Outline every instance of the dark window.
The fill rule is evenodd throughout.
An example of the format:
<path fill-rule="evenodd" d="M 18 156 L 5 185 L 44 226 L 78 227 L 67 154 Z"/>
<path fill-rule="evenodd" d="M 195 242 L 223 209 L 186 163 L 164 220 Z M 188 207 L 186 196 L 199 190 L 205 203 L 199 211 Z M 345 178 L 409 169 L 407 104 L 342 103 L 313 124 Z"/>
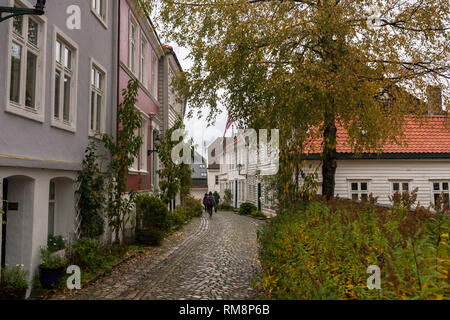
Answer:
<path fill-rule="evenodd" d="M 368 184 L 364 182 L 362 183 L 361 184 L 361 190 L 366 191 L 368 190 Z"/>
<path fill-rule="evenodd" d="M 357 191 L 358 189 L 358 183 L 352 183 L 352 189 L 353 191 Z"/>
<path fill-rule="evenodd" d="M 393 183 L 393 190 L 395 191 L 399 191 L 400 189 L 400 184 L 398 183 Z"/>

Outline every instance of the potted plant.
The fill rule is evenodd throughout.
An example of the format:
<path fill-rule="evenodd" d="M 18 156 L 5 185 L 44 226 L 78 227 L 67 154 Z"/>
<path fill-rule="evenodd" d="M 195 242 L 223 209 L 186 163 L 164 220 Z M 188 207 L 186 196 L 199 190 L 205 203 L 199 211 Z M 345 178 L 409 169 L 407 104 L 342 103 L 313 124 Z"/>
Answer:
<path fill-rule="evenodd" d="M 28 276 L 29 276 L 29 272 L 22 269 L 24 265 L 17 265 L 12 268 L 7 267 L 1 269 L 0 286 L 0 300 L 24 300 L 26 296 L 26 292 L 29 287 Z"/>
<path fill-rule="evenodd" d="M 48 250 L 54 254 L 62 256 L 65 256 L 65 251 L 66 247 L 65 240 L 66 239 L 61 236 L 57 236 L 49 235 L 48 238 L 47 244 Z"/>
<path fill-rule="evenodd" d="M 39 267 L 39 277 L 41 284 L 44 289 L 50 289 L 64 277 L 66 268 L 68 264 L 68 260 L 63 256 L 51 251 L 48 247 L 41 247 L 41 257 L 42 263 Z"/>

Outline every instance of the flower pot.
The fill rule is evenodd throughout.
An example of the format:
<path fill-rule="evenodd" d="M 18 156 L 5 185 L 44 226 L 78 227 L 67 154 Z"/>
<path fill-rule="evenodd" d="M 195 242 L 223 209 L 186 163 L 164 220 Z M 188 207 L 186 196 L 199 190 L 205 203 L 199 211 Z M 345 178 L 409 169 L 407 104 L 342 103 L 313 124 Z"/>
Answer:
<path fill-rule="evenodd" d="M 12 291 L 6 291 L 0 288 L 0 301 L 12 301 L 25 300 L 27 289 L 19 289 Z"/>
<path fill-rule="evenodd" d="M 64 276 L 65 275 L 66 267 L 61 267 L 53 269 L 41 267 L 43 265 L 39 266 L 39 276 L 40 282 L 43 288 L 46 289 L 52 289 L 54 284 L 58 283 Z"/>

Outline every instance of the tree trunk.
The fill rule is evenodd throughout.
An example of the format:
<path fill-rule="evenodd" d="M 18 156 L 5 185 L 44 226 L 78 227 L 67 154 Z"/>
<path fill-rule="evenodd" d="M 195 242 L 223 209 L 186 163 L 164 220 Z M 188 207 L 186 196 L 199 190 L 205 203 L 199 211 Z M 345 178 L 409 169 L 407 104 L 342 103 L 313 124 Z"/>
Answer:
<path fill-rule="evenodd" d="M 335 120 L 335 115 L 332 111 L 332 113 L 325 113 L 325 124 L 323 136 L 324 140 L 324 144 L 322 158 L 322 177 L 323 175 L 322 193 L 328 201 L 334 197 L 335 185 L 335 176 L 337 165 L 337 152 L 336 148 L 337 134 L 337 130 Z"/>

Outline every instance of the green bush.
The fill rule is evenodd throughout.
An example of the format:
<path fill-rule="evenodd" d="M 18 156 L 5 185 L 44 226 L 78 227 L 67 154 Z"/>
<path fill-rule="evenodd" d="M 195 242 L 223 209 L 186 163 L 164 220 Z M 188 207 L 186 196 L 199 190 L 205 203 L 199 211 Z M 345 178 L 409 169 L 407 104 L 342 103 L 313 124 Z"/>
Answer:
<path fill-rule="evenodd" d="M 240 215 L 250 215 L 252 212 L 257 210 L 257 208 L 253 203 L 245 202 L 247 203 L 243 203 L 240 205 L 239 212 Z"/>
<path fill-rule="evenodd" d="M 189 212 L 189 216 L 192 217 L 201 217 L 203 212 L 203 206 L 202 201 L 196 199 L 190 196 L 189 196 L 187 197 L 186 197 L 184 206 L 187 210 Z"/>
<path fill-rule="evenodd" d="M 266 218 L 266 217 L 262 212 L 258 210 L 255 210 L 251 212 L 251 215 L 257 218 Z"/>
<path fill-rule="evenodd" d="M 164 232 L 164 231 L 168 230 L 169 225 L 167 219 L 168 212 L 167 205 L 163 201 L 156 197 L 151 195 L 146 194 L 142 194 L 137 197 L 136 201 L 137 225 L 137 229 L 145 230 L 152 229 L 156 228 Z"/>
<path fill-rule="evenodd" d="M 0 285 L 0 298 L 11 300 L 20 300 L 25 298 L 24 293 L 28 288 L 29 284 L 28 280 L 29 272 L 22 269 L 23 265 L 18 265 L 12 268 L 7 267 L 1 268 Z"/>
<path fill-rule="evenodd" d="M 334 200 L 326 204 L 318 201 L 306 203 L 301 210 L 280 212 L 258 235 L 260 243 L 260 255 L 263 271 L 259 286 L 266 294 L 267 298 L 276 300 L 299 299 L 448 299 L 450 295 L 448 271 L 450 267 L 449 246 L 450 213 L 447 206 L 446 211 L 432 213 L 421 206 L 412 212 L 408 208 L 396 207 L 391 210 L 377 207 L 369 203 L 360 204 L 342 200 Z M 380 266 L 382 278 L 381 282 L 382 290 L 371 290 L 367 289 L 368 269 L 372 265 Z"/>
<path fill-rule="evenodd" d="M 57 255 L 53 254 L 54 252 L 48 249 L 50 248 L 46 247 L 41 247 L 40 250 L 40 254 L 42 262 L 41 266 L 44 268 L 49 269 L 56 269 L 67 266 L 68 264 L 68 260 L 64 257 Z"/>
<path fill-rule="evenodd" d="M 65 239 L 61 236 L 55 236 L 49 235 L 48 237 L 47 246 L 49 251 L 52 252 L 56 252 L 65 249 L 66 247 L 65 243 Z"/>
<path fill-rule="evenodd" d="M 72 261 L 74 264 L 86 269 L 92 272 L 94 272 L 102 268 L 113 260 L 113 257 L 108 254 L 102 250 L 101 246 L 99 241 L 94 239 L 85 238 L 79 240 L 73 244 L 71 255 Z"/>
<path fill-rule="evenodd" d="M 189 214 L 186 207 L 180 206 L 174 210 L 168 213 L 168 220 L 172 230 L 177 230 L 183 226 L 189 218 Z"/>
<path fill-rule="evenodd" d="M 143 230 L 137 230 L 136 233 L 136 241 L 141 244 L 153 246 L 157 246 L 161 245 L 163 238 L 164 240 L 165 232 L 159 229 L 154 227 L 150 227 L 150 228 Z"/>

